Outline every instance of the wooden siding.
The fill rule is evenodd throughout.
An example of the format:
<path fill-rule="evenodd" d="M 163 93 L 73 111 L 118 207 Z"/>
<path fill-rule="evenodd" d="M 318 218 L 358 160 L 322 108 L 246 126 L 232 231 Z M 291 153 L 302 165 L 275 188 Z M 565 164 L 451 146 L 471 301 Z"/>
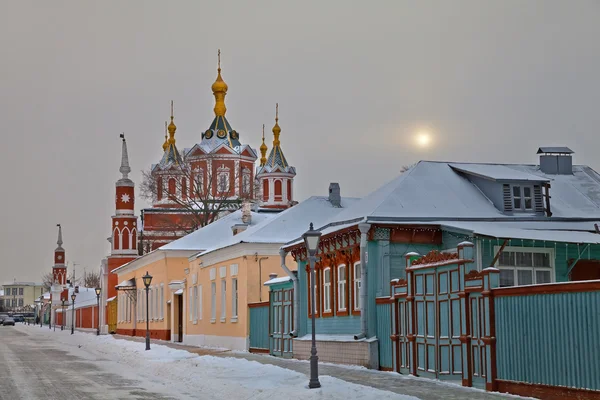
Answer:
<path fill-rule="evenodd" d="M 598 341 L 600 334 L 600 282 L 596 281 L 596 291 L 576 292 L 572 291 L 541 294 L 500 295 L 509 289 L 494 289 L 495 300 L 497 367 L 497 379 L 501 380 L 534 384 L 600 390 L 600 348 Z M 574 288 L 581 286 L 584 291 L 588 283 L 569 283 Z M 549 289 L 558 285 L 542 285 Z"/>

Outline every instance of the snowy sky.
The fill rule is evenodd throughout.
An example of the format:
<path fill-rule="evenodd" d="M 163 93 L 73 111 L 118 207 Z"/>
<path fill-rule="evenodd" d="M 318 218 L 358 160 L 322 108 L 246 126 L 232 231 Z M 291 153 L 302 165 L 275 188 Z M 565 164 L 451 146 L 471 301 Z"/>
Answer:
<path fill-rule="evenodd" d="M 57 222 L 63 225 L 67 259 L 80 270 L 98 268 L 101 258 L 107 254 L 110 218 L 114 210 L 114 183 L 117 178 L 120 155 L 119 132 L 126 132 L 133 178 L 139 184 L 142 169 L 159 160 L 170 99 L 175 101 L 178 147 L 193 147 L 213 119 L 213 98 L 210 88 L 216 76 L 216 51 L 221 47 L 223 78 L 228 84 L 227 117 L 244 142 L 259 147 L 262 123 L 266 123 L 269 145 L 276 101 L 280 103 L 281 144 L 289 162 L 297 168 L 296 189 L 297 201 L 314 194 L 325 194 L 330 181 L 339 181 L 343 196 L 363 196 L 398 174 L 401 166 L 421 159 L 534 163 L 539 145 L 567 145 L 576 152 L 575 161 L 600 170 L 598 155 L 600 115 L 600 47 L 600 4 L 597 0 L 426 1 L 257 1 L 253 2 L 141 1 L 56 2 L 4 1 L 0 18 L 0 117 L 4 150 L 0 162 L 3 173 L 1 244 L 3 256 L 0 280 L 35 280 L 51 269 Z M 425 150 L 415 146 L 414 135 L 423 128 L 433 133 L 432 145 Z"/>

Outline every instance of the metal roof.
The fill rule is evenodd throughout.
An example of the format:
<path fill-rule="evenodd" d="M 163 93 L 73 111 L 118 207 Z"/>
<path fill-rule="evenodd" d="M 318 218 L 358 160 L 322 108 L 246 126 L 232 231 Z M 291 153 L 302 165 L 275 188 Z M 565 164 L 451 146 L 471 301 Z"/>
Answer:
<path fill-rule="evenodd" d="M 567 147 L 540 147 L 537 152 L 537 154 L 552 153 L 569 154 L 573 154 L 574 152 L 570 149 Z"/>

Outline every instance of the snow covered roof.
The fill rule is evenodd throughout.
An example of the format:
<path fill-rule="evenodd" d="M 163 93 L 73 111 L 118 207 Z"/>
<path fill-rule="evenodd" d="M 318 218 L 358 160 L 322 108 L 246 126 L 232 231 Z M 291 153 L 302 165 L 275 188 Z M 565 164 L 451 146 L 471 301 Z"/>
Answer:
<path fill-rule="evenodd" d="M 321 225 L 326 221 L 359 201 L 361 199 L 344 197 L 341 200 L 342 207 L 334 207 L 329 200 L 327 196 L 312 196 L 304 201 L 280 213 L 272 215 L 272 217 L 243 232 L 228 239 L 220 241 L 214 247 L 210 248 L 199 254 L 199 256 L 205 255 L 219 249 L 241 243 L 285 243 L 300 236 L 307 230 L 310 222 L 317 226 Z"/>
<path fill-rule="evenodd" d="M 241 209 L 235 211 L 177 240 L 163 246 L 158 250 L 194 250 L 199 251 L 215 247 L 233 237 L 232 226 L 237 225 L 243 225 Z M 266 220 L 273 218 L 277 214 L 251 212 L 251 221 L 248 228 L 258 225 Z"/>
<path fill-rule="evenodd" d="M 503 168 L 489 164 L 450 163 L 444 162 L 420 161 L 417 165 L 365 197 L 360 201 L 337 215 L 329 222 L 353 220 L 359 218 L 375 219 L 400 218 L 416 220 L 441 218 L 448 219 L 508 219 L 531 218 L 531 215 L 507 215 L 498 210 L 490 200 L 472 183 L 455 169 L 459 168 L 482 172 L 484 170 L 491 175 L 508 179 L 512 170 L 516 180 L 525 177 L 538 176 L 540 181 L 551 181 L 551 207 L 553 216 L 543 220 L 550 220 L 558 218 L 600 218 L 600 175 L 587 166 L 573 166 L 573 175 L 555 175 L 543 174 L 536 165 L 501 165 Z"/>
<path fill-rule="evenodd" d="M 497 181 L 524 181 L 545 182 L 549 181 L 549 179 L 523 171 L 516 170 L 506 165 L 488 164 L 448 164 L 455 170 L 476 176 Z"/>
<path fill-rule="evenodd" d="M 288 282 L 292 280 L 291 277 L 287 276 L 283 276 L 285 277 L 280 277 L 271 279 L 265 282 L 264 281 L 264 285 L 271 285 L 281 283 Z"/>

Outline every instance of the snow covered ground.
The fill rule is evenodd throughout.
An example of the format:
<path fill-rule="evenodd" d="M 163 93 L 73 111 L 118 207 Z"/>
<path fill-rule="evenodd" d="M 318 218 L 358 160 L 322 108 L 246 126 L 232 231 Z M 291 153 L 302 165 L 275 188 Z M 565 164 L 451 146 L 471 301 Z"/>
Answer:
<path fill-rule="evenodd" d="M 352 400 L 350 399 L 413 400 L 417 397 L 397 394 L 347 382 L 330 376 L 320 376 L 321 389 L 307 389 L 308 379 L 304 374 L 275 366 L 237 358 L 203 356 L 153 343 L 150 351 L 145 351 L 143 343 L 80 332 L 70 335 L 69 331 L 55 331 L 17 324 L 16 328 L 30 335 L 52 339 L 57 347 L 79 357 L 93 362 L 101 368 L 130 379 L 143 381 L 142 386 L 147 383 L 149 389 L 180 399 L 188 398 L 215 399 L 270 399 L 276 396 L 286 399 L 318 399 L 322 400 L 339 399 Z"/>

